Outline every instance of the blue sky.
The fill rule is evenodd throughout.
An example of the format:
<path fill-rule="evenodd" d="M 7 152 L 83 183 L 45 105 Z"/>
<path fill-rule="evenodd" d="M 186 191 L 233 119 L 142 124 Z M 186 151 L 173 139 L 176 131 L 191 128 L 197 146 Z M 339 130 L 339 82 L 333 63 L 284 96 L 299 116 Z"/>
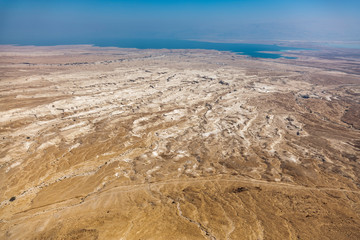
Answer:
<path fill-rule="evenodd" d="M 188 39 L 232 40 L 360 40 L 360 0 L 243 0 L 237 1 L 225 0 L 219 1 L 215 0 L 153 1 L 137 0 L 129 1 L 97 0 L 45 0 L 0 0 L 0 43 L 16 43 L 35 42 L 41 39 L 51 41 L 55 39 L 66 42 L 77 41 L 84 43 L 89 43 L 96 39 L 139 38 Z"/>

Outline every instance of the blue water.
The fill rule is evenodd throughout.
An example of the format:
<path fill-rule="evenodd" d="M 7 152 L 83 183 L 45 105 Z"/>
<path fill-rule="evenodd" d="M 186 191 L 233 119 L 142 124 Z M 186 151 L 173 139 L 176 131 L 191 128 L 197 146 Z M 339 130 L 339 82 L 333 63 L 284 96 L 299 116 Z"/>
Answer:
<path fill-rule="evenodd" d="M 295 59 L 295 57 L 286 57 L 281 54 L 285 51 L 292 50 L 302 50 L 299 48 L 286 47 L 275 45 L 258 44 L 238 43 L 217 43 L 196 41 L 180 40 L 147 39 L 120 39 L 118 40 L 99 40 L 90 42 L 76 41 L 57 41 L 45 42 L 47 41 L 40 42 L 14 43 L 12 44 L 29 45 L 37 45 L 48 46 L 55 45 L 78 44 L 92 44 L 96 46 L 105 47 L 133 48 L 142 49 L 202 49 L 224 51 L 229 51 L 238 54 L 245 55 L 256 58 L 265 58 L 276 59 L 278 58 Z M 280 52 L 278 53 L 264 53 L 264 51 L 269 52 Z"/>
<path fill-rule="evenodd" d="M 293 57 L 284 57 L 280 51 L 295 50 L 301 50 L 298 48 L 285 47 L 274 45 L 257 44 L 237 43 L 222 43 L 202 42 L 198 41 L 178 40 L 145 39 L 123 39 L 121 40 L 111 41 L 107 41 L 95 43 L 95 45 L 100 46 L 114 46 L 124 48 L 151 49 L 202 49 L 224 51 L 228 51 L 256 58 L 268 58 L 275 59 L 283 57 L 289 59 L 296 59 Z M 263 53 L 263 51 L 279 52 L 279 54 L 271 53 Z"/>

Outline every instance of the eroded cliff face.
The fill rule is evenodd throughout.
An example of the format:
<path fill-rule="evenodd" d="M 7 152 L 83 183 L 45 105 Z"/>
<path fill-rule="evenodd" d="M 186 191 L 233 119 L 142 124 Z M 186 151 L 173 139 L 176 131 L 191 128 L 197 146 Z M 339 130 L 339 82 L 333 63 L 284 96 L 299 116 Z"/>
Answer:
<path fill-rule="evenodd" d="M 358 74 L 326 70 L 323 65 L 337 64 L 336 60 L 323 60 L 301 57 L 297 60 L 258 60 L 216 51 L 132 50 L 84 46 L 68 47 L 24 47 L 2 46 L 0 62 L 1 73 L 0 90 L 0 239 L 327 239 L 360 239 L 360 227 L 359 152 L 360 148 L 359 113 L 359 101 L 360 87 Z M 300 66 L 301 61 L 314 62 L 313 66 Z"/>

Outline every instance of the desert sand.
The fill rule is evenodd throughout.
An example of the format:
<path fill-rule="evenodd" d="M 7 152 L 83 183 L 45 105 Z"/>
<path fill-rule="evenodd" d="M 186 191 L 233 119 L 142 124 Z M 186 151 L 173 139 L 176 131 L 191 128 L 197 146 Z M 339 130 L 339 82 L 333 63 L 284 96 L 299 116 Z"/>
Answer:
<path fill-rule="evenodd" d="M 205 50 L 144 50 L 94 47 L 85 45 L 43 47 L 2 45 L 0 52 L 0 239 L 269 239 L 360 239 L 360 59 L 349 54 L 339 57 L 329 52 L 288 53 L 298 59 L 255 59 L 228 52 Z"/>

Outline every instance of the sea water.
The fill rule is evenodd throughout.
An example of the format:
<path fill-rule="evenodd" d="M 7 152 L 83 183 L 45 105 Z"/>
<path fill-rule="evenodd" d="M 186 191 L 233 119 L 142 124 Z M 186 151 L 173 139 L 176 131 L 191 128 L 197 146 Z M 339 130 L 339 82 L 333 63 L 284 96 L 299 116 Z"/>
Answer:
<path fill-rule="evenodd" d="M 70 41 L 45 41 L 47 40 L 42 41 L 18 42 L 6 43 L 0 42 L 0 44 L 7 44 L 30 45 L 42 46 L 65 45 L 88 44 L 103 47 L 135 48 L 138 49 L 200 49 L 224 51 L 228 51 L 255 58 L 266 58 L 275 59 L 280 58 L 295 59 L 295 57 L 286 57 L 281 54 L 290 50 L 301 50 L 300 48 L 286 47 L 273 44 L 262 44 L 240 43 L 219 43 L 200 41 L 178 40 L 152 39 L 107 39 L 105 40 L 92 40 L 84 41 L 82 40 L 78 41 L 74 40 Z"/>
<path fill-rule="evenodd" d="M 178 40 L 150 39 L 121 39 L 123 40 L 104 41 L 100 41 L 94 44 L 97 46 L 113 46 L 123 48 L 151 49 L 202 49 L 224 51 L 228 51 L 243 55 L 245 55 L 256 58 L 268 58 L 275 59 L 283 57 L 289 59 L 295 59 L 295 57 L 284 57 L 281 52 L 292 50 L 302 50 L 298 48 L 278 46 L 278 45 L 257 44 L 241 43 L 224 43 L 204 42 L 200 41 Z M 280 52 L 278 53 L 265 53 L 267 52 Z"/>

